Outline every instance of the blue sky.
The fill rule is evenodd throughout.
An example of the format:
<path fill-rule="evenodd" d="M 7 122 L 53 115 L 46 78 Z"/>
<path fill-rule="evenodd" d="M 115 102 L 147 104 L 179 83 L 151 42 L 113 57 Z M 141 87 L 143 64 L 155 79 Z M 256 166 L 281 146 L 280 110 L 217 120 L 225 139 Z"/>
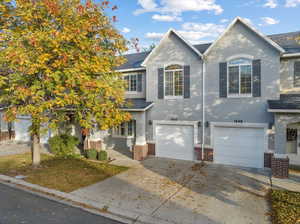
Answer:
<path fill-rule="evenodd" d="M 244 18 L 255 27 L 263 33 L 269 34 L 296 31 L 300 30 L 299 16 L 300 10 L 300 0 L 111 0 L 111 5 L 118 5 L 118 10 L 108 13 L 112 15 L 116 15 L 118 20 L 115 25 L 127 39 L 135 37 L 140 38 L 140 47 L 145 47 L 157 42 L 161 37 L 163 33 L 167 32 L 169 28 L 174 28 L 192 44 L 210 42 L 216 38 L 237 15 Z"/>

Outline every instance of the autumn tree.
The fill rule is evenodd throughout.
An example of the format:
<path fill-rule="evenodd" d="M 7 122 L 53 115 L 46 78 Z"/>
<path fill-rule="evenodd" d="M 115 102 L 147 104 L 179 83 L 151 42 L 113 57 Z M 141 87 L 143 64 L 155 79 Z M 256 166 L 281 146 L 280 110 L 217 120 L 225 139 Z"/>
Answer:
<path fill-rule="evenodd" d="M 30 131 L 32 138 L 33 165 L 39 165 L 40 161 L 39 142 L 42 124 L 47 124 L 51 128 L 58 128 L 60 123 L 72 119 L 85 129 L 91 129 L 96 123 L 100 129 L 107 129 L 129 119 L 130 115 L 119 109 L 125 104 L 124 95 L 125 86 L 120 74 L 113 70 L 125 61 L 121 56 L 126 50 L 126 42 L 112 24 L 116 17 L 110 18 L 104 13 L 117 7 L 110 7 L 109 1 L 101 1 L 97 3 L 89 0 L 84 1 L 78 0 L 0 0 L 1 29 L 0 36 L 0 66 L 7 69 L 0 75 L 0 103 L 7 105 L 6 116 L 7 121 L 14 121 L 17 115 L 31 115 L 32 124 Z"/>

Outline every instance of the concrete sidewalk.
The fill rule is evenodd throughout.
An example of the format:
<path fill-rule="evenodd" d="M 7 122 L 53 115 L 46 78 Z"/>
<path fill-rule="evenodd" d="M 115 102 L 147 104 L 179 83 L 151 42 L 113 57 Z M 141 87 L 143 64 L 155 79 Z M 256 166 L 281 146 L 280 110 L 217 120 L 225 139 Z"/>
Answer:
<path fill-rule="evenodd" d="M 293 191 L 298 192 L 300 192 L 300 171 L 296 171 L 290 170 L 289 173 L 289 177 L 288 179 L 284 179 L 276 178 L 272 177 L 272 187 L 277 189 Z"/>

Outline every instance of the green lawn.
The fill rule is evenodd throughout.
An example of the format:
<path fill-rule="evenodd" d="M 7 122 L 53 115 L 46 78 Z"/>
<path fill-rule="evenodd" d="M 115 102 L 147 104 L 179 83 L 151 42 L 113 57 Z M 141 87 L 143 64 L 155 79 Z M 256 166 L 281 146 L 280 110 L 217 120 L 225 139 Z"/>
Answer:
<path fill-rule="evenodd" d="M 127 167 L 117 166 L 104 163 L 100 163 L 84 160 L 86 159 L 64 159 L 42 154 L 42 160 L 40 168 L 33 168 L 31 165 L 31 155 L 29 154 L 23 154 L 0 157 L 0 173 L 6 175 L 11 176 L 22 175 L 26 176 L 25 181 L 35 184 L 65 192 L 70 192 L 82 187 L 90 185 L 115 175 L 128 169 Z"/>
<path fill-rule="evenodd" d="M 270 198 L 272 211 L 272 223 L 275 224 L 300 224 L 300 193 L 283 190 L 271 190 L 270 194 Z"/>

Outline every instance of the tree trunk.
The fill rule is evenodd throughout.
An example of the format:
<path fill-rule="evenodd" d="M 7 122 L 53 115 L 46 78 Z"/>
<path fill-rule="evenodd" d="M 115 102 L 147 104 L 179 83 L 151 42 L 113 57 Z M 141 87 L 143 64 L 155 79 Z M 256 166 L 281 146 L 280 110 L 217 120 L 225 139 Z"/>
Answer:
<path fill-rule="evenodd" d="M 35 168 L 36 167 L 40 165 L 40 147 L 39 138 L 37 134 L 33 134 L 32 145 L 31 149 L 32 153 L 32 164 Z"/>

